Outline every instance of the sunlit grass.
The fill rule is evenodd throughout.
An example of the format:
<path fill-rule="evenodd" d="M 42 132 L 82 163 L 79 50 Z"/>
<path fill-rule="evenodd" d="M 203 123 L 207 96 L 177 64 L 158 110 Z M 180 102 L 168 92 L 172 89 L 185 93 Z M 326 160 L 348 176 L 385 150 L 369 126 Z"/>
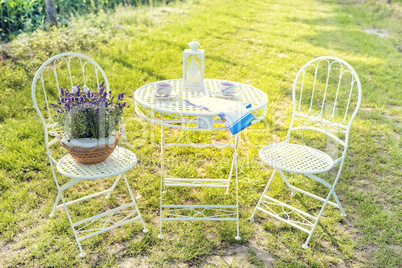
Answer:
<path fill-rule="evenodd" d="M 117 266 L 126 260 L 136 267 L 140 261 L 150 266 L 202 265 L 208 262 L 226 263 L 220 256 L 230 255 L 243 245 L 251 250 L 253 245 L 271 257 L 273 262 L 253 251 L 246 251 L 247 256 L 237 266 L 274 264 L 280 267 L 319 266 L 395 267 L 401 262 L 402 226 L 401 195 L 402 133 L 402 100 L 400 86 L 402 82 L 402 56 L 398 49 L 402 41 L 400 25 L 401 16 L 397 5 L 391 8 L 379 3 L 355 4 L 347 2 L 340 6 L 337 1 L 232 1 L 218 0 L 214 1 L 190 1 L 163 8 L 119 9 L 115 12 L 78 17 L 67 27 L 55 32 L 39 31 L 32 35 L 22 35 L 15 40 L 0 68 L 0 266 Z M 53 219 L 48 217 L 57 194 L 45 151 L 42 126 L 32 104 L 30 88 L 35 72 L 45 60 L 58 53 L 70 51 L 80 52 L 94 58 L 105 70 L 114 93 L 127 92 L 131 103 L 134 90 L 144 84 L 162 79 L 180 78 L 182 74 L 182 51 L 193 38 L 198 38 L 206 52 L 206 77 L 232 80 L 259 87 L 270 97 L 267 118 L 242 133 L 239 163 L 240 223 L 241 242 L 235 240 L 235 224 L 226 222 L 176 222 L 163 224 L 164 241 L 157 238 L 159 228 L 160 127 L 151 125 L 138 117 L 132 106 L 127 112 L 128 148 L 137 154 L 139 162 L 127 175 L 150 233 L 143 235 L 139 223 L 130 224 L 84 241 L 83 248 L 88 254 L 85 260 L 77 258 L 79 252 L 65 212 L 59 209 Z M 363 104 L 352 129 L 348 158 L 336 190 L 348 216 L 345 220 L 335 208 L 327 208 L 307 250 L 301 249 L 307 234 L 258 213 L 254 224 L 248 220 L 273 170 L 259 161 L 258 152 L 263 145 L 284 140 L 291 115 L 291 88 L 297 71 L 309 60 L 322 55 L 338 56 L 351 64 L 359 75 L 363 89 Z M 182 148 L 170 148 L 167 153 L 167 174 L 182 176 L 226 177 L 231 155 L 230 149 L 187 150 Z M 232 183 L 229 196 L 222 190 L 169 190 L 167 197 L 169 202 L 233 202 L 235 190 Z M 308 207 L 317 213 L 319 204 L 307 198 L 290 199 L 288 189 L 277 176 L 269 195 Z M 110 187 L 113 181 L 109 180 L 86 182 L 68 192 L 69 199 Z M 290 180 L 295 186 L 315 191 L 325 197 L 326 188 L 299 176 L 291 176 Z M 86 203 L 82 213 L 99 211 L 120 201 L 117 197 L 108 202 L 100 198 Z M 221 141 L 231 137 L 226 133 L 197 133 L 188 137 L 198 142 Z M 385 38 L 364 32 L 364 28 L 386 28 L 391 37 Z M 189 133 L 167 130 L 168 141 L 172 142 Z M 81 211 L 78 205 L 74 211 Z"/>

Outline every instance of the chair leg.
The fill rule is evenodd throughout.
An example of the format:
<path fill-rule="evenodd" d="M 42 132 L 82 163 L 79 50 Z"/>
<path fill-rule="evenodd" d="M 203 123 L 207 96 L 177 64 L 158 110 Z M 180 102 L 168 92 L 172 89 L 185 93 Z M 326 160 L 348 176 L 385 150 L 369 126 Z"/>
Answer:
<path fill-rule="evenodd" d="M 114 183 L 110 189 L 110 191 L 106 196 L 105 198 L 107 199 L 110 198 L 111 194 L 117 185 L 121 177 L 121 174 L 119 175 L 118 176 Z"/>
<path fill-rule="evenodd" d="M 74 224 L 72 220 L 67 206 L 63 195 L 61 191 L 59 194 L 61 198 L 63 205 L 67 215 L 72 229 L 76 240 L 78 244 L 80 252 L 79 257 L 83 258 L 84 256 L 85 258 L 86 254 L 87 253 L 83 252 L 81 244 L 78 238 L 77 232 L 76 231 L 74 227 Z"/>
<path fill-rule="evenodd" d="M 308 244 L 313 234 L 321 216 L 324 211 L 327 204 L 329 200 L 329 199 L 333 193 L 333 189 L 331 189 L 320 211 L 313 226 L 305 243 L 306 244 L 303 244 L 302 248 L 306 249 L 308 248 Z"/>
<path fill-rule="evenodd" d="M 123 177 L 124 179 L 127 187 L 129 191 L 131 198 L 134 203 L 135 207 L 144 229 L 143 228 L 143 233 L 147 233 L 148 231 L 148 230 L 145 225 L 144 221 L 141 215 L 136 201 L 135 200 L 135 199 L 130 186 L 129 185 L 127 179 L 125 175 L 125 173 L 124 172 Z"/>
<path fill-rule="evenodd" d="M 309 235 L 305 243 L 302 247 L 305 249 L 309 248 L 308 247 L 308 244 L 316 227 L 321 216 L 331 196 L 332 195 L 333 195 L 340 209 L 343 216 L 344 216 L 345 218 L 346 214 L 343 209 L 336 194 L 334 190 L 340 176 L 344 162 L 345 157 L 343 156 L 338 172 L 337 176 L 333 184 L 330 188 L 330 191 L 319 213 L 312 229 L 311 230 Z M 347 151 L 344 151 L 344 155 L 346 152 Z"/>
<path fill-rule="evenodd" d="M 254 210 L 254 211 L 250 219 L 252 221 L 254 221 L 254 219 L 256 212 L 262 201 L 272 181 L 276 173 L 277 169 L 275 169 L 270 178 L 263 192 L 255 209 Z"/>
<path fill-rule="evenodd" d="M 296 193 L 293 189 L 284 173 L 283 172 L 282 170 L 279 170 L 280 173 L 285 182 L 291 191 L 291 193 L 294 197 L 296 194 Z"/>
<path fill-rule="evenodd" d="M 333 195 L 338 205 L 340 210 L 343 217 L 346 217 L 347 215 L 344 210 L 343 207 L 342 207 L 340 202 L 335 192 L 336 191 L 333 191 Z"/>
<path fill-rule="evenodd" d="M 51 213 L 49 216 L 52 217 L 54 217 L 56 209 L 57 209 L 58 204 L 60 200 L 60 192 L 58 192 L 58 194 L 56 198 L 56 200 Z"/>

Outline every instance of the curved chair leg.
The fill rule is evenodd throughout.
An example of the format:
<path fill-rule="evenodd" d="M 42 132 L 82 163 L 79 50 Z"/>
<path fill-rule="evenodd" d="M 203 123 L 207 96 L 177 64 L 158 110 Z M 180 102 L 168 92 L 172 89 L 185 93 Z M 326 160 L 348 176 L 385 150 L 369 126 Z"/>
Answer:
<path fill-rule="evenodd" d="M 275 169 L 270 178 L 263 192 L 255 209 L 254 210 L 254 211 L 250 219 L 252 221 L 254 221 L 254 218 L 258 208 L 260 205 L 269 187 L 272 182 L 273 179 L 276 173 L 277 169 Z"/>

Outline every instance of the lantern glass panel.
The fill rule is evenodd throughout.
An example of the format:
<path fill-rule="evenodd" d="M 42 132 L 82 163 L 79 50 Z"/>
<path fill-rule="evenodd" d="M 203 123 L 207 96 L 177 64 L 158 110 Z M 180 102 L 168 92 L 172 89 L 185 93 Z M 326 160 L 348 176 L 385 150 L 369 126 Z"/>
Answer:
<path fill-rule="evenodd" d="M 196 55 L 191 55 L 187 58 L 186 65 L 186 80 L 188 84 L 192 84 L 195 85 L 201 82 L 201 59 Z"/>

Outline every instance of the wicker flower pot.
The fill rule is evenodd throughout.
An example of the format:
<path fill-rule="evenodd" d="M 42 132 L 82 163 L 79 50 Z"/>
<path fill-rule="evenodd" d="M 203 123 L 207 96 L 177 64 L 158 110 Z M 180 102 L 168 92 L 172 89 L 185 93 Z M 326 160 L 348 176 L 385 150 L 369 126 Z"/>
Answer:
<path fill-rule="evenodd" d="M 115 134 L 115 142 L 112 144 L 104 144 L 94 148 L 88 148 L 77 146 L 70 147 L 61 141 L 62 146 L 67 150 L 73 159 L 74 159 L 79 163 L 85 165 L 92 165 L 101 163 L 105 161 L 113 152 L 118 143 L 120 138 L 120 134 Z"/>

